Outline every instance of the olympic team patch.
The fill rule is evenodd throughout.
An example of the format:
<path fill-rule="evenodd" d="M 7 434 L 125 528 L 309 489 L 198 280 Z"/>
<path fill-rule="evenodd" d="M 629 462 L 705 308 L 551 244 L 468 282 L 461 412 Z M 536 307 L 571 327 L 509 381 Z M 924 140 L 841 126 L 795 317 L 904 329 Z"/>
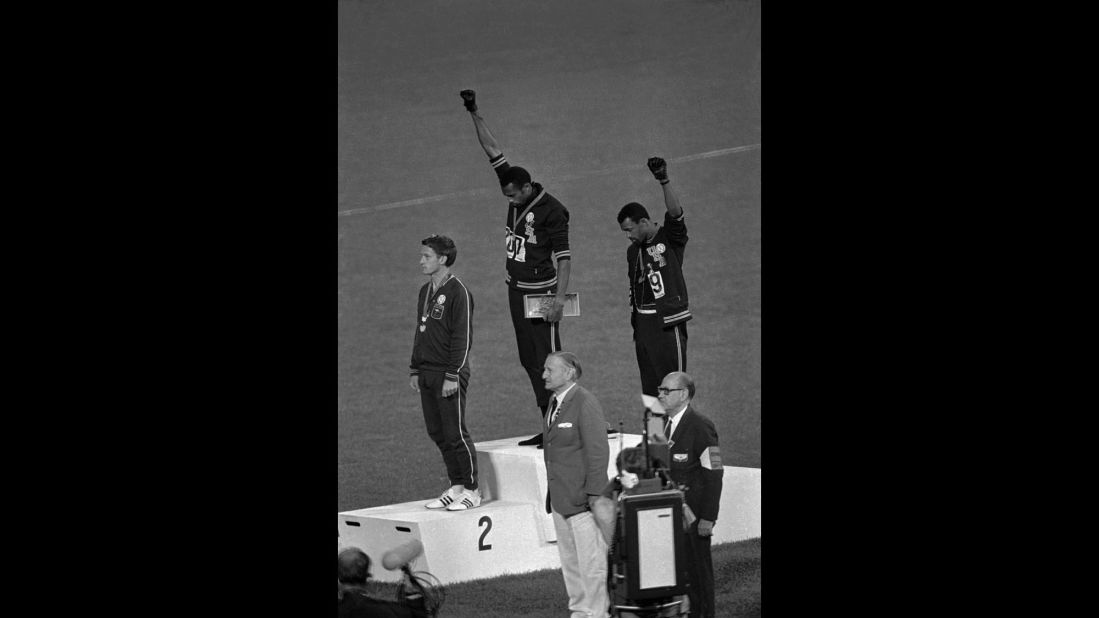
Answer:
<path fill-rule="evenodd" d="M 528 213 L 526 217 L 525 234 L 527 237 L 527 241 L 531 244 L 537 244 L 537 239 L 534 233 L 534 213 Z"/>
<path fill-rule="evenodd" d="M 658 266 L 658 268 L 663 268 L 667 266 L 667 261 L 663 254 L 666 252 L 667 248 L 663 243 L 659 243 L 646 249 L 651 258 Z"/>
<path fill-rule="evenodd" d="M 446 298 L 445 294 L 440 294 L 436 299 L 435 304 L 432 309 L 430 315 L 434 319 L 441 319 L 443 314 L 444 305 Z"/>
<path fill-rule="evenodd" d="M 719 446 L 715 445 L 706 448 L 700 456 L 700 462 L 703 468 L 711 470 L 718 470 L 722 469 L 722 461 Z"/>

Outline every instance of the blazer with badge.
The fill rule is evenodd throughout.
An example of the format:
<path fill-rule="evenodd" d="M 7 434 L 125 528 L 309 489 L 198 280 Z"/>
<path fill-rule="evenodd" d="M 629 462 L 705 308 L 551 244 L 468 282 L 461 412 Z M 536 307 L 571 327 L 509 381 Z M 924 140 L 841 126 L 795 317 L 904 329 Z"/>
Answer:
<path fill-rule="evenodd" d="M 609 447 L 605 415 L 597 399 L 579 384 L 575 384 L 558 405 L 557 416 L 550 427 L 543 423 L 543 450 L 548 482 L 547 513 L 552 509 L 563 516 L 568 517 L 588 510 L 588 496 L 600 495 L 608 481 Z"/>
<path fill-rule="evenodd" d="M 723 469 L 716 427 L 710 419 L 700 414 L 688 404 L 671 437 L 670 459 L 670 473 L 673 480 L 688 487 L 685 493 L 685 501 L 698 518 L 713 522 L 717 520 L 723 481 Z"/>

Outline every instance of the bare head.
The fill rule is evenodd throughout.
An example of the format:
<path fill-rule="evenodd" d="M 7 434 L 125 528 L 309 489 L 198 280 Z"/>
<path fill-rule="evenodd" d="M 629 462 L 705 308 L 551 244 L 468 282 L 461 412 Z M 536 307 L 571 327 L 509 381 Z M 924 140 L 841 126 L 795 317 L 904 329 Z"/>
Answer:
<path fill-rule="evenodd" d="M 455 262 L 457 255 L 456 245 L 449 237 L 438 235 L 433 235 L 421 241 L 420 264 L 424 275 L 433 275 L 441 269 L 449 269 Z"/>
<path fill-rule="evenodd" d="M 365 585 L 367 580 L 370 576 L 370 560 L 366 553 L 360 549 L 352 547 L 345 549 L 338 554 L 338 581 L 342 584 L 353 584 Z"/>
<path fill-rule="evenodd" d="M 686 372 L 671 372 L 664 377 L 658 389 L 658 398 L 662 406 L 669 414 L 673 414 L 686 407 L 694 396 L 695 388 L 693 379 Z"/>
<path fill-rule="evenodd" d="M 523 205 L 529 202 L 534 194 L 534 190 L 532 180 L 530 174 L 523 167 L 511 167 L 502 174 L 500 180 L 501 190 L 511 204 L 518 205 Z"/>
<path fill-rule="evenodd" d="M 579 380 L 582 374 L 580 363 L 576 355 L 569 352 L 555 352 L 547 355 L 542 376 L 545 383 L 545 388 L 558 393 Z"/>
<path fill-rule="evenodd" d="M 622 207 L 617 215 L 617 219 L 620 225 L 620 229 L 626 233 L 632 243 L 642 243 L 651 239 L 658 229 L 657 224 L 651 221 L 649 214 L 642 204 L 635 202 L 631 202 Z"/>

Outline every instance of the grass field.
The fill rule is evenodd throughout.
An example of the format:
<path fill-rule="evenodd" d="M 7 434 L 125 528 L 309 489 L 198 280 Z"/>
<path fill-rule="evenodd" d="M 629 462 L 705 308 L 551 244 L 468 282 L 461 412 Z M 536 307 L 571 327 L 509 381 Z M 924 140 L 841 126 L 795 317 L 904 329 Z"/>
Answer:
<path fill-rule="evenodd" d="M 496 578 L 446 586 L 444 603 L 440 609 L 440 616 L 480 618 L 513 618 L 518 615 L 527 618 L 555 618 L 562 615 L 562 608 L 567 606 L 567 594 L 559 570 L 544 570 L 518 576 Z M 719 610 L 718 615 L 727 618 L 751 618 L 761 615 L 761 538 L 714 546 L 713 551 L 715 579 L 718 585 L 715 591 L 715 603 Z M 370 593 L 378 598 L 391 599 L 396 598 L 396 584 L 373 583 Z"/>
<path fill-rule="evenodd" d="M 414 325 L 416 290 L 425 281 L 418 268 L 419 239 L 434 232 L 454 238 L 459 251 L 453 272 L 471 289 L 476 301 L 468 425 L 476 441 L 534 434 L 540 417 L 518 359 L 506 305 L 502 227 L 506 206 L 457 93 L 464 88 L 476 89 L 481 110 L 512 164 L 522 165 L 570 210 L 573 263 L 570 290 L 581 294 L 582 317 L 565 319 L 561 340 L 584 364 L 583 384 L 601 400 L 609 421 L 637 433 L 640 428 L 639 384 L 628 317 L 625 253 L 628 242 L 614 218 L 627 201 L 640 201 L 659 217 L 663 214 L 661 191 L 643 164 L 650 155 L 665 156 L 685 210 L 690 237 L 684 267 L 694 318 L 689 324 L 688 370 L 698 382 L 697 406 L 717 423 L 726 465 L 761 467 L 761 2 L 657 0 L 462 2 L 436 0 L 405 3 L 340 2 L 338 54 L 338 511 L 430 498 L 447 485 L 442 463 L 423 426 L 418 396 L 407 386 L 407 368 Z M 754 585 L 759 590 L 757 542 Z"/>

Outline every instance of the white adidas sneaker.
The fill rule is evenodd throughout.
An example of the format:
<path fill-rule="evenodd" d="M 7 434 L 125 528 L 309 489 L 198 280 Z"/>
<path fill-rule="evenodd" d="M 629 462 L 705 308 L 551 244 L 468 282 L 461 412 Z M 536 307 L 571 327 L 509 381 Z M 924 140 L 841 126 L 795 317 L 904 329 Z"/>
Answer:
<path fill-rule="evenodd" d="M 425 504 L 425 507 L 429 509 L 439 509 L 447 507 L 459 499 L 460 494 L 464 491 L 463 485 L 456 485 L 449 488 L 441 494 L 439 498 Z"/>
<path fill-rule="evenodd" d="M 477 507 L 481 504 L 482 498 L 481 493 L 479 489 L 473 490 L 463 489 L 462 492 L 456 497 L 454 502 L 450 504 L 446 507 L 448 511 L 459 511 Z"/>

